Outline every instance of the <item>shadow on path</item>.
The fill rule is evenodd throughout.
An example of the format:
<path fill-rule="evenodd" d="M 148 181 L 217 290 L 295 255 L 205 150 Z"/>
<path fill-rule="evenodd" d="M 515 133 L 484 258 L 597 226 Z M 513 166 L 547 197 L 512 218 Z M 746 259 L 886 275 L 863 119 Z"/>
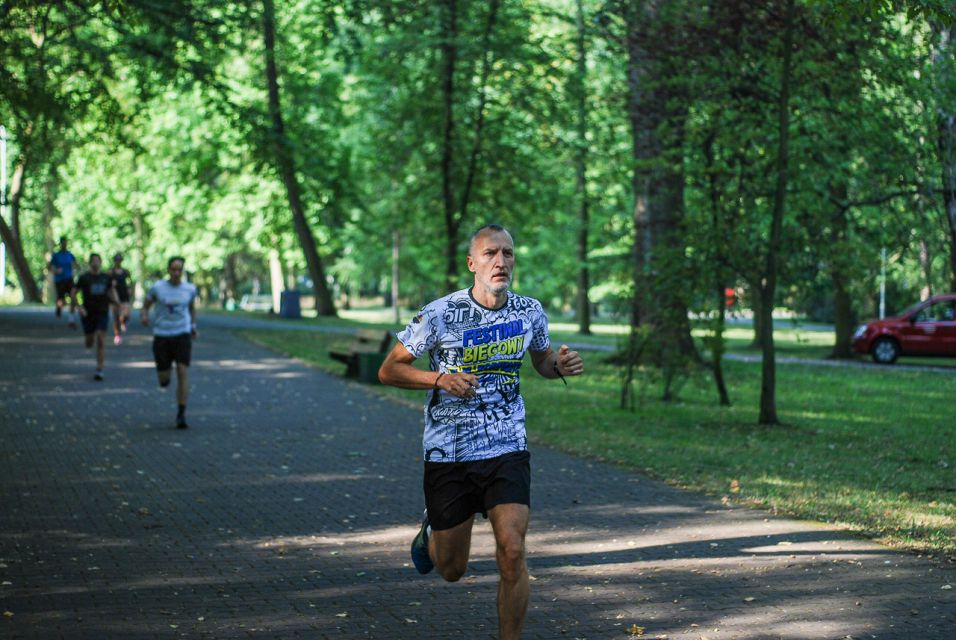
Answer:
<path fill-rule="evenodd" d="M 458 584 L 448 585 L 433 575 L 420 578 L 410 566 L 406 551 L 420 513 L 420 413 L 374 395 L 366 388 L 308 368 L 218 330 L 207 330 L 195 345 L 189 431 L 174 430 L 175 396 L 156 387 L 147 335 L 135 327 L 122 347 L 108 347 L 105 383 L 92 381 L 92 354 L 50 313 L 0 313 L 0 583 L 0 630 L 5 638 L 495 638 L 495 574 L 489 526 L 478 523 L 471 572 Z M 534 508 L 529 547 L 533 594 L 525 638 L 615 638 L 637 624 L 652 638 L 951 638 L 956 622 L 955 569 L 934 561 L 900 554 L 825 527 L 732 508 L 608 466 L 537 448 L 533 453 Z"/>

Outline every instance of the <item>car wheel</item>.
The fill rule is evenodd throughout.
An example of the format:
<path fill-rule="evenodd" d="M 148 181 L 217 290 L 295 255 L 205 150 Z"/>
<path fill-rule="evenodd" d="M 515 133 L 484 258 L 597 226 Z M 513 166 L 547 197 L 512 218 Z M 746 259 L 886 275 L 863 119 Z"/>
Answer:
<path fill-rule="evenodd" d="M 872 357 L 875 362 L 881 364 L 893 364 L 898 358 L 900 350 L 898 343 L 893 339 L 884 337 L 877 340 L 873 345 L 871 351 Z"/>

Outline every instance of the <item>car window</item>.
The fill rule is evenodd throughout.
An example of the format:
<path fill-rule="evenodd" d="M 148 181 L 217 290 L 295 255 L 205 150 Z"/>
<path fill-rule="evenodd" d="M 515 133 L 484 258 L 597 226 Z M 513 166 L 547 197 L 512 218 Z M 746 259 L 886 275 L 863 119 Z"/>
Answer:
<path fill-rule="evenodd" d="M 929 322 L 954 321 L 954 312 L 953 301 L 947 300 L 930 305 L 919 311 L 915 318 L 917 322 Z"/>
<path fill-rule="evenodd" d="M 950 322 L 956 320 L 956 312 L 954 312 L 954 306 L 956 306 L 956 301 L 951 300 L 941 303 L 942 307 L 940 315 L 938 320 Z"/>

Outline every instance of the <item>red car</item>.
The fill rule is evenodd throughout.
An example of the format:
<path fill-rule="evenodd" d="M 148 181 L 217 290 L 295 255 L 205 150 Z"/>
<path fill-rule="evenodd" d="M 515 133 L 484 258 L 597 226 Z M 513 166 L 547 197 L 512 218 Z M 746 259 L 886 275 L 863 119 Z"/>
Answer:
<path fill-rule="evenodd" d="M 956 357 L 956 292 L 932 297 L 913 305 L 896 316 L 870 321 L 860 326 L 853 337 L 853 351 L 862 354 L 870 354 L 875 362 L 882 364 L 892 364 L 900 356 L 941 356 Z"/>

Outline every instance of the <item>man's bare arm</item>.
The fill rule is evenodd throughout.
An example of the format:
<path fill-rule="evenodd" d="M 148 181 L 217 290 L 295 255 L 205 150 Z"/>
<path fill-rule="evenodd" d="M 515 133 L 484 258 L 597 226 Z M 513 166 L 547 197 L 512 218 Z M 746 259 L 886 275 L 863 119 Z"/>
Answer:
<path fill-rule="evenodd" d="M 455 396 L 464 398 L 476 396 L 478 386 L 478 378 L 472 374 L 464 373 L 443 373 L 418 369 L 412 363 L 417 359 L 399 342 L 387 356 L 379 370 L 379 380 L 383 383 L 401 388 L 423 390 L 436 388 L 441 389 Z"/>

